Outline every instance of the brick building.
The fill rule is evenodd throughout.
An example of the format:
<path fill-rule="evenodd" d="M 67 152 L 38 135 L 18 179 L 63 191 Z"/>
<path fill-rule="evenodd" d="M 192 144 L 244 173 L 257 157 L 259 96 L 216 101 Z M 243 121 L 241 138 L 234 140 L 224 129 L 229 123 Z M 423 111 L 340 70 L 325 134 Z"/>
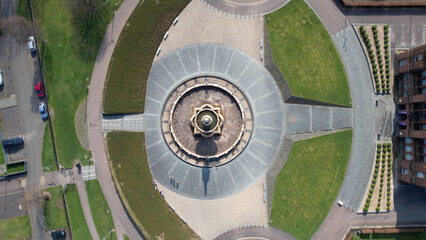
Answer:
<path fill-rule="evenodd" d="M 396 56 L 395 69 L 396 98 L 397 106 L 397 118 L 399 127 L 397 134 L 401 141 L 401 160 L 398 167 L 398 179 L 403 182 L 426 188 L 426 92 L 426 44 L 406 51 L 398 52 Z"/>

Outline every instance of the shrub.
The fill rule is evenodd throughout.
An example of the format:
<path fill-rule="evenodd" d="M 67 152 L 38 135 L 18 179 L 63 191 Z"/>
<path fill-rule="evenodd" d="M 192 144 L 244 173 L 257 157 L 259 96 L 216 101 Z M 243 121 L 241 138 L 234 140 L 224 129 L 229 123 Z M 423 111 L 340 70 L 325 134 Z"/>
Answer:
<path fill-rule="evenodd" d="M 384 178 L 384 173 L 381 173 L 381 178 Z"/>
<path fill-rule="evenodd" d="M 384 184 L 383 183 L 383 179 L 381 179 L 380 187 L 382 188 Z"/>
<path fill-rule="evenodd" d="M 391 160 L 391 156 L 389 156 L 391 154 L 388 154 L 388 159 L 388 163 L 391 163 L 392 159 Z"/>
<path fill-rule="evenodd" d="M 370 43 L 370 39 L 368 38 L 366 38 L 365 41 L 366 43 Z"/>
<path fill-rule="evenodd" d="M 384 39 L 388 39 L 389 37 L 388 33 L 387 35 L 386 33 L 384 36 Z"/>
<path fill-rule="evenodd" d="M 376 74 L 378 73 L 378 69 L 377 68 L 373 68 L 373 73 Z"/>
<path fill-rule="evenodd" d="M 388 208 L 389 206 L 390 208 L 391 203 L 389 200 L 387 203 Z"/>
<path fill-rule="evenodd" d="M 385 65 L 381 62 L 380 61 L 379 65 L 381 69 L 383 69 L 383 65 Z"/>
<path fill-rule="evenodd" d="M 373 53 L 373 49 L 369 48 L 368 49 L 369 54 L 372 54 Z"/>
<path fill-rule="evenodd" d="M 380 51 L 382 50 L 378 49 L 375 51 L 379 54 L 382 52 Z"/>
<path fill-rule="evenodd" d="M 389 48 L 389 44 L 386 43 L 384 46 L 386 50 L 387 49 Z"/>
<path fill-rule="evenodd" d="M 378 35 L 376 34 L 373 35 L 376 46 L 379 42 Z"/>
<path fill-rule="evenodd" d="M 388 86 L 386 89 L 386 92 L 390 93 L 388 92 L 390 92 L 390 88 Z"/>
<path fill-rule="evenodd" d="M 391 172 L 389 172 L 388 171 L 387 176 L 391 176 Z"/>
<path fill-rule="evenodd" d="M 370 56 L 371 59 L 374 59 L 374 53 L 371 53 Z"/>
<path fill-rule="evenodd" d="M 366 203 L 365 206 L 366 207 L 368 208 L 370 205 L 369 203 Z"/>
<path fill-rule="evenodd" d="M 390 201 L 391 197 L 389 195 L 387 198 L 387 201 Z"/>
<path fill-rule="evenodd" d="M 373 68 L 377 68 L 377 64 L 375 63 L 373 63 Z"/>
<path fill-rule="evenodd" d="M 377 25 L 373 25 L 372 28 L 373 31 L 377 29 Z"/>
<path fill-rule="evenodd" d="M 390 211 L 391 210 L 390 207 L 387 207 L 387 211 Z"/>
<path fill-rule="evenodd" d="M 375 190 L 371 188 L 369 191 L 371 193 L 375 192 L 373 191 Z"/>
<path fill-rule="evenodd" d="M 382 192 L 383 190 L 383 188 L 381 188 L 380 187 L 379 192 Z"/>
<path fill-rule="evenodd" d="M 376 207 L 376 212 L 379 212 L 380 211 L 380 207 Z"/>
<path fill-rule="evenodd" d="M 382 158 L 382 163 L 383 165 L 386 161 L 386 159 L 384 158 Z"/>
<path fill-rule="evenodd" d="M 383 169 L 382 167 L 381 172 L 384 173 L 385 171 L 384 167 Z"/>
<path fill-rule="evenodd" d="M 372 193 L 368 193 L 368 198 L 372 199 L 370 198 L 372 198 Z"/>
<path fill-rule="evenodd" d="M 374 29 L 373 32 L 374 34 L 378 34 L 378 30 L 376 29 Z"/>
<path fill-rule="evenodd" d="M 387 189 L 389 193 L 391 191 L 391 187 L 389 187 Z"/>
<path fill-rule="evenodd" d="M 391 163 L 388 163 L 388 167 L 389 169 L 393 166 L 392 165 Z"/>
<path fill-rule="evenodd" d="M 386 79 L 386 83 L 389 84 L 390 83 L 390 79 Z"/>
<path fill-rule="evenodd" d="M 385 29 L 384 32 L 386 34 L 390 33 L 389 32 L 389 29 Z"/>
<path fill-rule="evenodd" d="M 371 185 L 371 189 L 374 189 L 375 188 L 375 184 L 373 182 Z"/>
<path fill-rule="evenodd" d="M 392 149 L 390 147 L 386 149 L 388 150 L 386 151 L 391 152 Z"/>
<path fill-rule="evenodd" d="M 364 28 L 364 27 L 362 24 L 359 28 L 361 32 Z"/>
<path fill-rule="evenodd" d="M 387 179 L 389 183 L 391 181 L 391 177 L 389 177 Z"/>
<path fill-rule="evenodd" d="M 366 202 L 369 203 L 371 202 L 371 198 L 367 198 Z"/>
<path fill-rule="evenodd" d="M 379 171 L 376 167 L 375 172 L 375 173 L 379 173 L 377 172 Z"/>
<path fill-rule="evenodd" d="M 376 163 L 380 163 L 380 159 L 378 157 L 376 160 Z"/>
<path fill-rule="evenodd" d="M 390 43 L 389 42 L 389 39 L 386 39 L 385 37 L 384 42 L 386 44 Z"/>
<path fill-rule="evenodd" d="M 367 213 L 368 212 L 368 208 L 366 207 L 364 207 L 363 210 L 364 213 Z"/>
<path fill-rule="evenodd" d="M 379 198 L 383 197 L 382 196 L 382 193 L 379 193 Z"/>
<path fill-rule="evenodd" d="M 389 29 L 389 27 L 390 26 L 386 25 L 385 24 L 384 29 Z"/>
<path fill-rule="evenodd" d="M 381 203 L 379 201 L 377 204 L 377 207 L 380 207 L 381 205 Z"/>
<path fill-rule="evenodd" d="M 376 179 L 373 179 L 372 182 L 374 185 L 376 183 Z"/>
<path fill-rule="evenodd" d="M 361 34 L 364 35 L 366 34 L 366 29 L 362 28 L 362 30 L 360 27 Z"/>

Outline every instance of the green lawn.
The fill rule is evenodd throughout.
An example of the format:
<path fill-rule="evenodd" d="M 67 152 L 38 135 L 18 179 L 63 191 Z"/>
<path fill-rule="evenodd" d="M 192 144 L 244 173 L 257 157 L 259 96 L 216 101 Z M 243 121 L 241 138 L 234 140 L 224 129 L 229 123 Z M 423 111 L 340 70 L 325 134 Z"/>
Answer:
<path fill-rule="evenodd" d="M 31 227 L 29 218 L 28 214 L 23 216 L 15 217 L 16 218 L 11 218 L 3 220 L 0 220 L 0 239 L 3 240 L 19 240 L 30 239 L 31 233 Z"/>
<path fill-rule="evenodd" d="M 361 234 L 360 237 L 364 240 L 426 240 L 426 233 L 424 232 L 422 233 L 408 233 L 388 234 Z M 352 238 L 355 239 L 357 238 Z"/>
<path fill-rule="evenodd" d="M 144 105 L 146 89 L 146 83 L 154 56 L 158 47 L 160 44 L 165 33 L 171 25 L 173 21 L 191 0 L 170 0 L 156 1 L 150 0 L 143 2 L 137 6 L 128 20 L 128 24 L 123 30 L 119 38 L 112 57 L 110 64 L 104 91 L 103 110 L 105 114 L 130 113 L 139 113 L 144 111 Z"/>
<path fill-rule="evenodd" d="M 80 199 L 78 193 L 76 184 L 69 184 L 65 192 L 67 205 L 68 207 L 68 211 L 73 239 L 78 240 L 87 240 L 92 239 L 84 217 L 84 214 L 81 206 Z"/>
<path fill-rule="evenodd" d="M 31 12 L 30 14 L 29 4 L 28 0 L 18 0 L 17 14 L 29 20 L 31 20 Z"/>
<path fill-rule="evenodd" d="M 298 239 L 310 239 L 326 217 L 336 199 L 344 178 L 346 171 L 351 149 L 352 135 L 352 130 L 340 132 L 294 143 L 288 160 L 276 179 L 271 214 L 271 225 L 288 232 Z"/>
<path fill-rule="evenodd" d="M 97 51 L 106 30 L 107 24 L 112 20 L 112 12 L 107 6 L 100 8 L 98 16 L 101 22 L 101 26 L 103 31 L 97 30 L 94 37 L 90 39 L 91 45 L 83 44 L 79 41 L 82 32 L 73 25 L 73 16 L 68 10 L 69 8 L 67 4 L 72 1 L 43 0 L 45 1 L 32 1 L 35 18 L 41 21 L 41 25 L 45 32 L 43 39 L 38 39 L 38 43 L 42 59 L 46 88 L 49 98 L 50 118 L 53 130 L 58 158 L 60 164 L 67 168 L 71 167 L 74 161 L 89 153 L 81 147 L 76 135 L 74 121 L 74 116 L 78 105 L 86 95 L 86 89 L 84 85 L 89 85 Z M 117 0 L 107 1 L 112 8 Z"/>
<path fill-rule="evenodd" d="M 107 235 L 110 230 L 114 228 L 114 225 L 110 209 L 106 201 L 99 183 L 98 180 L 91 180 L 85 182 L 88 196 L 89 203 L 90 205 L 93 218 L 98 234 L 101 239 Z M 117 239 L 116 235 L 113 231 L 109 236 L 108 239 Z"/>
<path fill-rule="evenodd" d="M 17 163 L 13 163 L 6 165 L 7 173 L 8 174 L 21 173 L 26 171 L 25 166 L 25 162 L 19 162 Z"/>
<path fill-rule="evenodd" d="M 54 171 L 58 170 L 58 168 L 56 164 L 55 157 L 53 149 L 53 145 L 52 140 L 50 126 L 50 121 L 47 121 L 44 131 L 43 145 L 42 150 L 42 161 L 43 171 Z"/>
<path fill-rule="evenodd" d="M 40 190 L 43 192 L 50 192 L 50 199 L 44 201 L 43 205 L 46 229 L 50 230 L 54 229 L 63 228 L 68 228 L 68 224 L 66 214 L 65 206 L 62 191 L 62 186 L 58 186 Z"/>
<path fill-rule="evenodd" d="M 292 0 L 282 8 L 270 14 L 266 15 L 266 22 L 274 61 L 285 77 L 294 95 L 306 98 L 340 105 L 345 106 L 351 106 L 351 98 L 347 78 L 343 64 L 331 38 L 324 26 L 315 14 L 303 0 Z"/>
<path fill-rule="evenodd" d="M 162 198 L 158 191 L 155 190 L 151 182 L 152 176 L 148 164 L 146 152 L 144 147 L 145 141 L 144 133 L 118 132 L 110 132 L 107 136 L 108 149 L 110 157 L 112 161 L 113 174 L 115 182 L 121 188 L 120 195 L 131 209 L 132 214 L 140 224 L 138 224 L 145 236 L 149 239 L 159 238 L 162 239 L 197 239 L 196 234 L 186 225 L 179 218 Z"/>

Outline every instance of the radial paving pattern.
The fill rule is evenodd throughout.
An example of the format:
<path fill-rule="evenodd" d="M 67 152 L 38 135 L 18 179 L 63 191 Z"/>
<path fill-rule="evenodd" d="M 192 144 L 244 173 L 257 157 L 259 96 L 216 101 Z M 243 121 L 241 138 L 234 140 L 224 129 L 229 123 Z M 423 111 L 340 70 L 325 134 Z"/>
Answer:
<path fill-rule="evenodd" d="M 270 166 L 279 150 L 284 133 L 284 106 L 280 92 L 272 77 L 266 69 L 256 61 L 246 54 L 236 49 L 224 45 L 208 43 L 200 43 L 187 46 L 176 50 L 159 59 L 152 67 L 148 81 L 146 103 L 144 116 L 146 137 L 146 147 L 150 166 L 154 178 L 163 185 L 176 192 L 193 198 L 210 199 L 225 197 L 241 191 L 255 182 Z M 225 86 L 227 90 L 210 88 L 203 89 L 209 91 L 214 91 L 218 94 L 226 95 L 233 94 L 240 104 L 238 107 L 230 101 L 222 103 L 229 109 L 240 109 L 242 120 L 233 115 L 236 126 L 242 123 L 244 118 L 253 120 L 245 122 L 241 140 L 244 144 L 237 145 L 235 150 L 226 154 L 225 161 L 221 161 L 211 164 L 203 165 L 189 159 L 187 154 L 173 146 L 173 136 L 169 133 L 168 128 L 173 120 L 168 113 L 176 100 L 179 104 L 179 99 L 173 97 L 177 90 L 182 91 L 193 84 L 205 81 L 212 85 Z M 224 110 L 224 129 L 230 117 Z M 193 98 L 194 107 L 205 101 L 198 102 Z M 189 131 L 189 121 L 182 126 Z M 235 132 L 236 140 L 239 134 Z M 176 109 L 182 106 L 178 104 Z"/>

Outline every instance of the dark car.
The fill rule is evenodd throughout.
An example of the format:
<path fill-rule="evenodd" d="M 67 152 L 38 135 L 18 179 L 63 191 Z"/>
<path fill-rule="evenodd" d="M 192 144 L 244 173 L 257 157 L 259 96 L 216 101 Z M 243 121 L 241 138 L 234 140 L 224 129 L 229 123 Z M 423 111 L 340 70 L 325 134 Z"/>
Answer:
<path fill-rule="evenodd" d="M 23 137 L 19 136 L 17 137 L 7 139 L 3 139 L 1 142 L 4 147 L 12 145 L 23 144 L 24 142 Z"/>
<path fill-rule="evenodd" d="M 59 229 L 61 230 L 53 231 L 51 234 L 52 239 L 65 239 L 66 235 L 65 229 Z"/>
<path fill-rule="evenodd" d="M 44 97 L 44 92 L 43 85 L 41 81 L 37 82 L 35 85 L 35 89 L 37 96 L 41 98 Z"/>

